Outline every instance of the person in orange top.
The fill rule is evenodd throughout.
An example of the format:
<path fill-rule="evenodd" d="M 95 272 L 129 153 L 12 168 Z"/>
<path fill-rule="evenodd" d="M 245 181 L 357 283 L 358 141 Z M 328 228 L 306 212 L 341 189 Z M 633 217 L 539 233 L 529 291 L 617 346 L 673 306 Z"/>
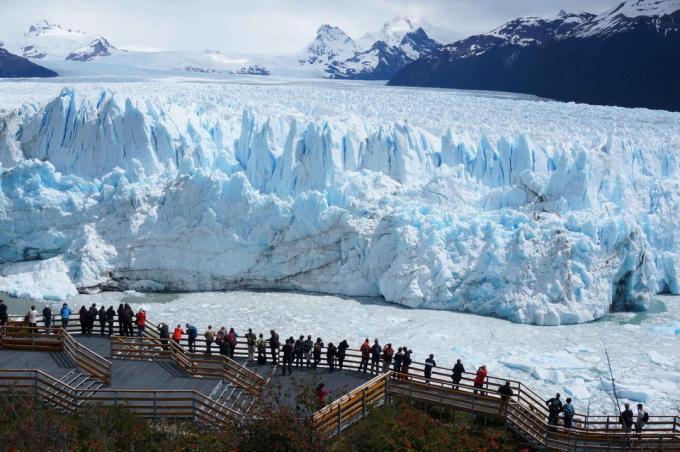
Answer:
<path fill-rule="evenodd" d="M 145 326 L 146 314 L 144 310 L 140 309 L 138 313 L 137 313 L 135 317 L 137 328 L 138 326 L 138 334 L 141 338 L 142 337 L 144 336 Z"/>
<path fill-rule="evenodd" d="M 315 391 L 315 395 L 319 406 L 325 406 L 326 404 L 326 399 L 329 394 L 329 392 L 325 387 L 325 383 L 321 383 L 316 387 Z"/>
<path fill-rule="evenodd" d="M 361 356 L 361 360 L 359 368 L 359 372 L 363 369 L 363 373 L 367 373 L 367 369 L 368 361 L 370 356 L 371 348 L 368 337 L 366 338 L 364 343 L 360 347 Z"/>
<path fill-rule="evenodd" d="M 178 345 L 184 333 L 183 329 L 181 328 L 181 324 L 178 324 L 173 333 L 172 338 Z"/>
<path fill-rule="evenodd" d="M 476 388 L 483 388 L 483 386 L 487 376 L 487 370 L 485 365 L 482 365 L 478 370 L 475 377 L 473 385 Z M 482 391 L 480 391 L 481 396 L 486 394 Z M 477 390 L 475 388 L 474 393 L 477 394 Z"/>

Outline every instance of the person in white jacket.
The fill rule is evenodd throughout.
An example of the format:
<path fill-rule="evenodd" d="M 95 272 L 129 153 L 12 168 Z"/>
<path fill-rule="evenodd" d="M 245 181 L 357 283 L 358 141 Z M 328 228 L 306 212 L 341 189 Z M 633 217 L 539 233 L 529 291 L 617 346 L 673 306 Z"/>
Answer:
<path fill-rule="evenodd" d="M 27 316 L 29 325 L 31 327 L 37 327 L 37 319 L 38 313 L 35 306 L 33 304 L 30 309 Z"/>
<path fill-rule="evenodd" d="M 644 408 L 642 403 L 637 403 L 637 414 L 635 426 L 636 433 L 640 436 L 643 428 L 649 420 L 649 416 Z"/>

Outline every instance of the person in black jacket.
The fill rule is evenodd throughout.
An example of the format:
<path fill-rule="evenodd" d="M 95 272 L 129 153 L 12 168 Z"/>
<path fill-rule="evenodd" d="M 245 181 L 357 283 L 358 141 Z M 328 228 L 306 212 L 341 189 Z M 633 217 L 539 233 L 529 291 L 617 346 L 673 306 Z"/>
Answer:
<path fill-rule="evenodd" d="M 371 348 L 371 373 L 376 374 L 380 373 L 380 357 L 382 353 L 382 348 L 379 343 L 378 339 L 375 339 L 372 347 Z"/>
<path fill-rule="evenodd" d="M 160 323 L 158 326 L 159 330 L 159 335 L 164 350 L 168 350 L 169 333 L 169 327 L 168 325 L 164 323 Z"/>
<path fill-rule="evenodd" d="M 329 372 L 333 372 L 335 368 L 335 358 L 337 353 L 337 349 L 334 345 L 333 343 L 329 343 L 326 353 L 327 362 L 329 367 Z"/>
<path fill-rule="evenodd" d="M 50 334 L 49 333 L 50 328 L 52 323 L 52 313 L 51 309 L 49 305 L 46 305 L 42 311 L 43 319 L 46 330 L 46 333 Z"/>
<path fill-rule="evenodd" d="M 339 344 L 337 347 L 337 353 L 338 367 L 341 371 L 343 368 L 343 364 L 346 356 L 346 352 L 349 347 L 347 340 L 343 339 Z"/>
<path fill-rule="evenodd" d="M 80 307 L 79 313 L 79 317 L 81 332 L 82 336 L 87 334 L 87 320 L 88 312 L 84 305 Z"/>
<path fill-rule="evenodd" d="M 123 313 L 124 311 L 124 307 L 122 303 L 118 306 L 117 313 L 118 335 L 123 337 L 124 333 L 123 329 L 124 323 L 123 319 L 124 315 Z"/>
<path fill-rule="evenodd" d="M 113 327 L 116 313 L 113 308 L 113 306 L 110 306 L 106 312 L 106 319 L 108 326 L 108 336 L 112 336 L 113 334 Z"/>
<path fill-rule="evenodd" d="M 559 414 L 562 410 L 562 403 L 560 399 L 560 394 L 557 392 L 556 396 L 546 401 L 548 407 L 549 413 L 548 423 L 551 425 L 558 425 Z"/>
<path fill-rule="evenodd" d="M 514 392 L 510 385 L 510 381 L 506 381 L 504 385 L 500 386 L 499 387 L 498 391 L 500 395 L 501 401 L 500 400 L 498 415 L 503 416 L 506 411 L 508 403 L 509 398 L 513 396 Z"/>
<path fill-rule="evenodd" d="M 98 316 L 98 312 L 99 312 L 96 307 L 96 304 L 93 303 L 88 312 L 88 328 L 87 332 L 88 336 L 91 336 L 93 331 L 94 325 L 95 322 Z"/>
<path fill-rule="evenodd" d="M 452 369 L 452 373 L 451 377 L 453 382 L 453 386 L 452 384 L 453 389 L 458 389 L 458 385 L 459 385 L 462 378 L 463 373 L 465 373 L 465 369 L 460 359 L 458 359 L 456 363 Z"/>
<path fill-rule="evenodd" d="M 296 367 L 303 367 L 304 347 L 304 336 L 300 335 L 298 339 L 294 343 L 294 349 L 295 363 Z"/>
<path fill-rule="evenodd" d="M 625 403 L 624 406 L 625 410 L 621 412 L 620 416 L 620 420 L 626 432 L 629 433 L 633 425 L 634 414 L 630 407 L 629 403 Z"/>
<path fill-rule="evenodd" d="M 124 324 L 123 326 L 124 330 L 124 334 L 128 336 L 134 336 L 133 328 L 133 324 L 134 312 L 130 306 L 127 302 L 124 306 Z"/>
<path fill-rule="evenodd" d="M 4 327 L 8 322 L 7 306 L 1 298 L 0 300 L 0 327 Z"/>
<path fill-rule="evenodd" d="M 103 304 L 99 309 L 98 314 L 98 318 L 100 326 L 100 336 L 104 336 L 105 332 L 106 322 L 106 312 L 107 312 Z"/>
<path fill-rule="evenodd" d="M 289 375 L 292 375 L 292 367 L 294 351 L 294 340 L 291 336 L 285 343 L 282 349 L 283 353 L 283 358 L 282 375 L 286 376 L 286 367 L 288 367 L 288 371 Z"/>
<path fill-rule="evenodd" d="M 276 365 L 278 361 L 279 348 L 280 344 L 279 336 L 274 330 L 270 330 L 269 346 L 270 348 L 272 359 L 273 364 Z"/>

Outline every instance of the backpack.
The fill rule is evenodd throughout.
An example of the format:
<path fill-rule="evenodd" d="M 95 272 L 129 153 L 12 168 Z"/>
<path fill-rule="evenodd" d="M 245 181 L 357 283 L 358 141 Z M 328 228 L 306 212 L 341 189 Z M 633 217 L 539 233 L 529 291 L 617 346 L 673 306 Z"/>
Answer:
<path fill-rule="evenodd" d="M 649 415 L 646 411 L 643 416 L 643 421 L 644 423 L 648 423 L 649 421 Z"/>

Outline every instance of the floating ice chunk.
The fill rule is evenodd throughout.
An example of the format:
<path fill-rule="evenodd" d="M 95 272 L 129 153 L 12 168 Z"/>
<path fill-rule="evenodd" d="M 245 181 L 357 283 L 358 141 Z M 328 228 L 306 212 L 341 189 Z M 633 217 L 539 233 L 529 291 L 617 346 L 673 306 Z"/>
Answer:
<path fill-rule="evenodd" d="M 60 256 L 45 260 L 3 264 L 0 267 L 0 291 L 5 292 L 12 296 L 57 301 L 65 300 L 68 296 L 75 296 L 78 292 L 69 275 L 69 269 Z"/>

